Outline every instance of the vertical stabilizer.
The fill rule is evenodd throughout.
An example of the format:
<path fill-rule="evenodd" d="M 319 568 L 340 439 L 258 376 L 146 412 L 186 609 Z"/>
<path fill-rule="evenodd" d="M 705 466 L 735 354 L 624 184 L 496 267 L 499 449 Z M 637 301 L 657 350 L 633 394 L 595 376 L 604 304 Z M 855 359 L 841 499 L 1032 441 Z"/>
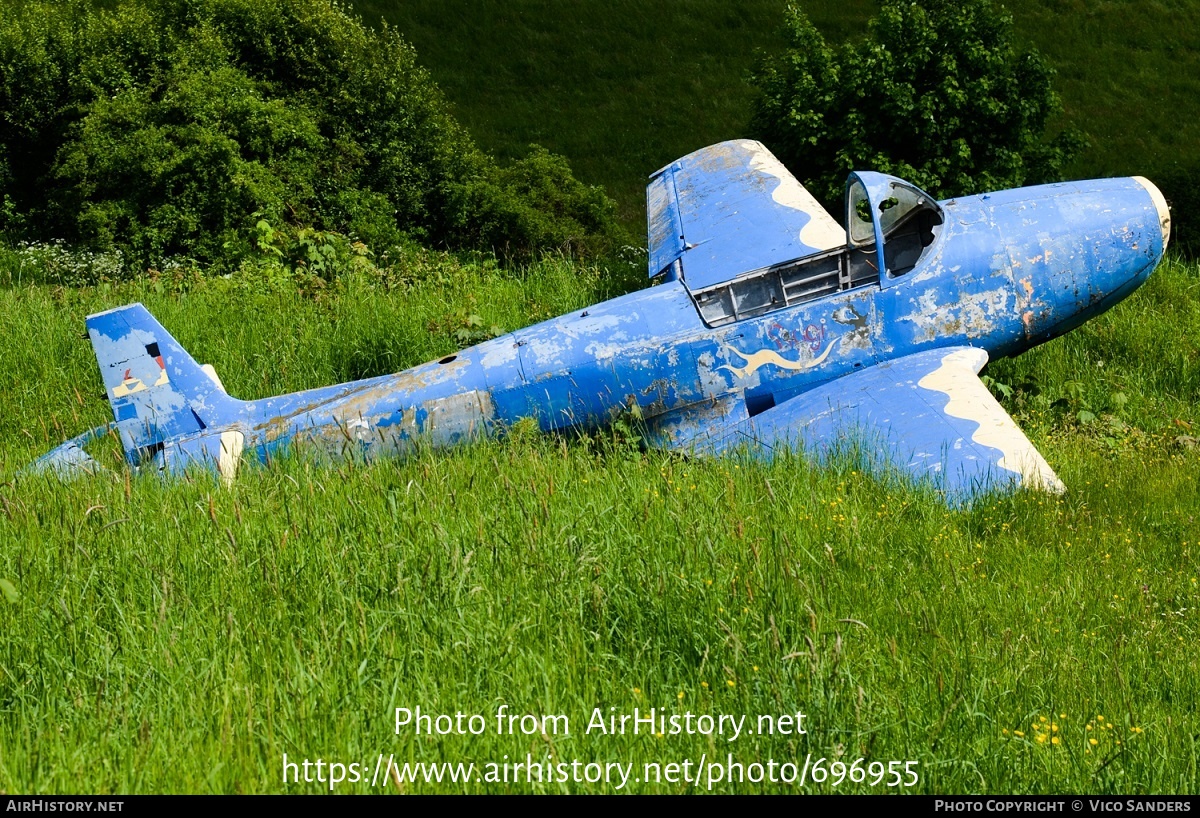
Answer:
<path fill-rule="evenodd" d="M 197 363 L 139 302 L 89 316 L 86 324 L 128 461 L 135 466 L 154 456 L 173 440 L 193 435 L 215 427 L 226 427 L 238 421 L 242 403 L 225 394 L 218 380 Z"/>

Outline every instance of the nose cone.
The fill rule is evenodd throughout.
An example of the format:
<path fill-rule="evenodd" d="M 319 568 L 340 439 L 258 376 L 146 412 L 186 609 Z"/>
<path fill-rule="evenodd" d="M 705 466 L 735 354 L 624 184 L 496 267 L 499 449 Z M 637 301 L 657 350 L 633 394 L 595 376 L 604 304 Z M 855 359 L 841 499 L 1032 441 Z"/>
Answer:
<path fill-rule="evenodd" d="M 1157 210 L 1159 222 L 1162 234 L 1163 252 L 1165 253 L 1169 239 L 1171 224 L 1169 209 L 1166 201 L 1160 190 L 1146 178 L 1139 176 L 1131 177 L 1142 186 L 1150 196 Z"/>
<path fill-rule="evenodd" d="M 989 194 L 990 215 L 1007 245 L 1021 326 L 1020 344 L 1027 347 L 1061 334 L 1108 309 L 1136 290 L 1158 265 L 1170 232 L 1170 214 L 1164 197 L 1155 185 L 1143 178 L 1125 177 L 1062 183 Z"/>

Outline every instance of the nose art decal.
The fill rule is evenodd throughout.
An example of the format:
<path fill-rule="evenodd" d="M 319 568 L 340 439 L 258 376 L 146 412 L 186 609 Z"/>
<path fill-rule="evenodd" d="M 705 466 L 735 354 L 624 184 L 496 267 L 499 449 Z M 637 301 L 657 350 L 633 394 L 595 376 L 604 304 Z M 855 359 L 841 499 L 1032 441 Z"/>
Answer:
<path fill-rule="evenodd" d="M 721 370 L 728 370 L 739 378 L 746 378 L 765 365 L 772 364 L 786 370 L 797 371 L 804 371 L 817 366 L 824 362 L 829 355 L 833 347 L 841 338 L 836 338 L 828 344 L 820 355 L 809 360 L 789 361 L 778 354 L 774 349 L 764 349 L 751 353 L 744 353 L 730 345 L 723 345 L 725 350 L 733 353 L 746 361 L 746 365 L 742 367 L 735 367 L 731 365 L 722 365 L 716 369 Z"/>

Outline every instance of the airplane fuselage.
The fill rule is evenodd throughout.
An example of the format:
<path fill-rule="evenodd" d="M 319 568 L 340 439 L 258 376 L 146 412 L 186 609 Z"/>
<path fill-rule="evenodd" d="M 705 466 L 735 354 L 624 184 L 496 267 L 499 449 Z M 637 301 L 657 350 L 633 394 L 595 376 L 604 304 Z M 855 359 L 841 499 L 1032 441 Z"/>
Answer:
<path fill-rule="evenodd" d="M 1059 335 L 1119 301 L 1144 282 L 1163 254 L 1167 213 L 1157 190 L 1133 177 L 1039 186 L 939 202 L 945 220 L 917 264 L 897 277 L 886 272 L 873 282 L 713 326 L 707 324 L 683 276 L 510 333 L 402 373 L 243 403 L 236 427 L 245 437 L 246 451 L 266 460 L 277 447 L 304 442 L 334 452 L 371 454 L 406 448 L 417 438 L 442 446 L 499 430 L 530 416 L 546 430 L 597 426 L 633 410 L 645 421 L 653 444 L 684 445 L 713 422 L 748 417 L 852 371 L 923 350 L 964 345 L 985 348 L 991 357 L 1014 354 Z"/>

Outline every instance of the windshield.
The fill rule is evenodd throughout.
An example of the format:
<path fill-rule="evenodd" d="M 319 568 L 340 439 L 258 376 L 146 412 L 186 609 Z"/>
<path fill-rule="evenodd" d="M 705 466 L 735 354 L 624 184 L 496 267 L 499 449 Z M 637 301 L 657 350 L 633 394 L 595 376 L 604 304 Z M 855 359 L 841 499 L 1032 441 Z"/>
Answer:
<path fill-rule="evenodd" d="M 855 180 L 850 188 L 847 201 L 847 218 L 850 242 L 855 246 L 874 242 L 873 222 L 870 205 L 866 190 L 861 181 Z"/>
<path fill-rule="evenodd" d="M 889 198 L 880 203 L 880 225 L 882 234 L 885 238 L 891 235 L 898 225 L 902 224 L 913 211 L 923 207 L 930 207 L 931 203 L 926 196 L 917 189 L 893 182 L 891 188 Z"/>

